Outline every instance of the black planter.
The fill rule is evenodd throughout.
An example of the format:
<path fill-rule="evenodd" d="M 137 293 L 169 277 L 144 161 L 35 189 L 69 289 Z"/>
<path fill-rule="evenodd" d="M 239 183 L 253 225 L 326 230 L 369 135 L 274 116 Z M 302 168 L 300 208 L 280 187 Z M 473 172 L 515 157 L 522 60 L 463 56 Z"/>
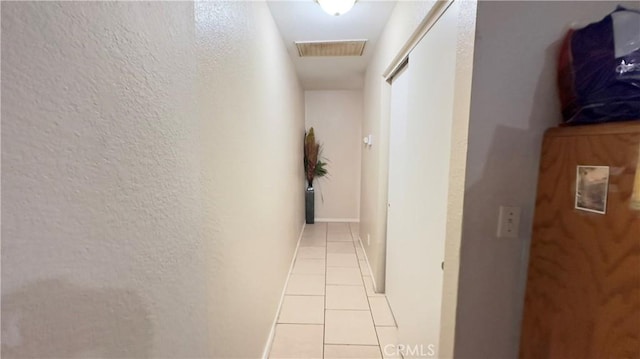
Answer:
<path fill-rule="evenodd" d="M 315 219 L 314 206 L 315 195 L 314 188 L 312 187 L 307 187 L 305 194 L 305 207 L 306 223 L 309 224 L 314 224 Z"/>

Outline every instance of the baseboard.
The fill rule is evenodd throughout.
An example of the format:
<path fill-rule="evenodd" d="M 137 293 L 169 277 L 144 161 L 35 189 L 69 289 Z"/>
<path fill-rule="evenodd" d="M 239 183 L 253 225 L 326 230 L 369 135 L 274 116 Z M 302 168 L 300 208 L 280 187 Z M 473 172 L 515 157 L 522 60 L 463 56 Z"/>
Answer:
<path fill-rule="evenodd" d="M 304 222 L 302 228 L 300 232 L 297 243 L 286 279 L 285 283 L 278 306 L 276 313 L 265 347 L 262 357 L 264 359 L 268 359 L 269 355 L 272 345 L 275 334 L 276 327 L 278 318 L 282 307 L 289 279 L 292 272 L 295 261 L 300 244 L 301 239 L 306 225 Z"/>
<path fill-rule="evenodd" d="M 358 234 L 358 242 L 364 254 L 364 255 L 368 270 L 372 279 L 373 288 L 375 293 L 379 293 L 377 289 L 375 277 L 371 268 L 370 262 L 367 255 L 366 251 L 362 242 L 362 240 Z"/>
<path fill-rule="evenodd" d="M 342 222 L 355 223 L 359 222 L 359 218 L 316 218 L 315 221 L 318 222 Z"/>

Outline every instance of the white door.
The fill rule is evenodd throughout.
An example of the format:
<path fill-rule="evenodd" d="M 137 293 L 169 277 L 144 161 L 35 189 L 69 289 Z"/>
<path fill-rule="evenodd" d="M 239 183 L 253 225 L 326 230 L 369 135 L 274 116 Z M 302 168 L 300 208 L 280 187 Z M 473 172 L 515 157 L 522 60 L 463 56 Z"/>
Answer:
<path fill-rule="evenodd" d="M 405 345 L 404 358 L 437 354 L 439 337 L 443 271 L 441 267 L 444 255 L 452 120 L 456 54 L 458 3 L 454 2 L 410 54 L 407 67 L 392 80 L 389 168 L 389 199 L 387 237 L 386 294 L 398 325 L 398 343 Z"/>

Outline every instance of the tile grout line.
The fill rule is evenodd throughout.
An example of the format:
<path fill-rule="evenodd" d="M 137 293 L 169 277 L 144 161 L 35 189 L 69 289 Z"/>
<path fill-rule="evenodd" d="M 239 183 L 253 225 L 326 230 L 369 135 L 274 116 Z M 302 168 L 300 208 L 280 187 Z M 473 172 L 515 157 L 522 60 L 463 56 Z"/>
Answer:
<path fill-rule="evenodd" d="M 276 312 L 274 320 L 271 327 L 263 353 L 262 358 L 267 359 L 269 358 L 272 347 L 273 341 L 275 337 L 276 328 L 283 304 L 290 277 L 293 271 L 294 265 L 297 259 L 298 252 L 303 235 L 306 227 L 306 223 L 303 223 L 298 239 L 294 253 L 286 278 L 279 303 Z"/>
<path fill-rule="evenodd" d="M 328 223 L 325 223 L 325 276 L 324 293 L 323 324 L 322 350 L 322 358 L 325 358 L 326 333 L 327 327 L 326 322 L 327 300 L 327 291 L 328 261 Z"/>
<path fill-rule="evenodd" d="M 384 354 L 382 350 L 382 346 L 380 342 L 378 330 L 375 321 L 373 317 L 373 311 L 370 303 L 370 299 L 368 293 L 366 293 L 366 286 L 364 282 L 364 277 L 361 272 L 360 278 L 365 289 L 365 294 L 371 317 L 372 322 L 374 327 L 374 331 L 376 335 L 376 340 L 378 343 L 378 349 L 380 353 L 381 358 L 384 358 Z M 364 248 L 362 248 L 362 244 L 360 240 L 360 236 L 358 234 L 358 242 L 363 250 L 364 253 Z M 357 257 L 357 250 L 355 240 L 352 243 L 356 252 Z M 365 251 L 364 255 L 366 260 L 368 259 Z M 369 267 L 369 271 L 371 271 L 368 261 L 367 262 L 367 266 Z M 351 231 L 351 227 L 349 225 L 350 229 Z M 353 238 L 353 232 L 352 235 Z M 375 285 L 374 283 L 374 289 Z M 359 262 L 359 257 L 358 260 Z M 375 288 L 374 292 L 375 293 Z"/>
<path fill-rule="evenodd" d="M 357 241 L 360 246 L 365 258 L 365 262 L 370 276 L 374 292 L 374 294 L 381 294 L 376 292 L 376 285 L 374 280 L 373 279 L 373 274 L 365 249 L 364 251 L 364 246 L 360 237 L 359 235 Z M 385 301 L 385 302 L 393 320 L 394 325 L 392 326 L 397 328 L 397 321 L 387 297 L 385 293 L 382 297 L 384 297 Z M 389 326 L 385 326 L 381 325 L 381 327 L 387 327 Z M 374 296 L 376 295 L 372 295 L 372 297 Z M 365 276 L 364 274 L 363 277 Z"/>
<path fill-rule="evenodd" d="M 374 329 L 374 332 L 376 337 L 376 341 L 378 344 L 377 346 L 381 356 L 381 358 L 384 358 L 380 342 L 379 337 L 374 318 L 373 317 L 373 313 L 370 302 L 369 297 L 366 292 L 366 287 L 364 281 L 364 279 L 361 272 L 360 273 L 360 280 L 362 283 L 362 285 L 365 290 L 365 295 L 369 309 L 369 311 Z M 349 230 L 351 234 L 352 238 L 352 242 L 351 240 L 352 245 L 356 251 L 356 258 L 357 256 L 357 251 L 355 245 L 354 237 L 352 232 L 351 231 L 351 227 L 349 224 Z M 360 268 L 358 267 L 358 268 L 360 272 Z"/>
<path fill-rule="evenodd" d="M 376 345 L 356 344 L 332 344 L 324 343 L 324 346 L 333 345 L 362 346 L 377 347 L 381 358 L 384 358 L 384 354 L 382 350 L 378 333 L 378 327 L 386 327 L 395 328 L 395 325 L 385 326 L 377 326 L 373 317 L 373 313 L 370 301 L 370 296 L 366 293 L 365 275 L 360 270 L 361 268 L 360 263 L 361 259 L 358 257 L 358 253 L 355 251 L 357 244 L 363 245 L 360 243 L 354 243 L 359 241 L 359 235 L 356 240 L 350 225 L 346 224 L 348 226 L 349 232 L 352 238 L 350 247 L 354 249 L 358 263 L 356 267 L 332 266 L 332 268 L 358 268 L 359 280 L 360 284 L 356 284 L 346 285 L 336 284 L 336 286 L 350 286 L 361 287 L 365 290 L 365 294 L 368 309 L 342 309 L 348 311 L 369 311 L 374 330 L 376 337 Z M 327 264 L 324 271 L 328 273 L 328 247 L 329 239 L 328 224 L 327 227 L 327 247 L 325 259 Z M 325 319 L 326 317 L 326 311 L 329 310 L 326 306 L 327 300 L 326 294 L 327 296 L 328 279 L 325 277 Z M 364 262 L 368 265 L 366 254 L 365 255 Z M 370 274 L 371 270 L 369 266 L 368 266 L 369 272 Z M 346 243 L 349 241 L 338 241 Z M 326 318 L 325 320 L 325 331 L 326 329 Z M 338 311 L 341 309 L 331 309 Z"/>
<path fill-rule="evenodd" d="M 368 347 L 378 347 L 378 345 L 368 344 L 325 344 L 328 346 L 346 346 L 363 347 L 361 346 Z"/>
<path fill-rule="evenodd" d="M 377 294 L 377 288 L 372 269 L 365 249 L 361 238 L 358 234 L 358 239 L 357 241 L 359 246 L 363 253 L 365 262 L 367 263 L 367 268 L 369 273 L 372 280 L 373 291 Z M 356 251 L 357 253 L 357 248 Z"/>
<path fill-rule="evenodd" d="M 365 310 L 359 309 L 328 309 L 326 305 L 327 301 L 327 296 L 328 279 L 325 280 L 325 319 L 327 310 L 338 311 L 359 311 L 363 312 L 366 311 L 370 311 L 370 309 Z M 351 236 L 351 241 L 330 241 L 333 243 L 350 243 L 353 248 L 353 237 L 349 223 L 345 223 L 349 229 L 347 234 Z M 366 290 L 364 287 L 364 282 L 362 285 L 354 284 L 356 285 L 334 284 L 330 284 L 333 286 L 361 287 L 365 290 L 365 298 L 366 296 Z M 327 264 L 326 269 L 328 273 L 328 253 L 329 233 L 328 229 L 329 225 L 327 223 L 327 254 L 326 252 Z M 357 346 L 361 344 L 334 344 L 324 343 L 324 345 L 352 345 Z M 330 268 L 355 268 L 353 267 L 337 267 L 333 266 Z M 361 283 L 363 278 L 360 275 Z M 326 327 L 326 318 L 325 320 L 325 329 Z M 355 255 L 355 247 L 353 252 Z M 345 254 L 343 253 L 336 253 L 339 254 Z M 377 346 L 379 349 L 379 345 L 374 345 Z M 370 346 L 375 346 L 373 345 L 367 345 Z M 357 253 L 356 258 L 357 260 Z"/>

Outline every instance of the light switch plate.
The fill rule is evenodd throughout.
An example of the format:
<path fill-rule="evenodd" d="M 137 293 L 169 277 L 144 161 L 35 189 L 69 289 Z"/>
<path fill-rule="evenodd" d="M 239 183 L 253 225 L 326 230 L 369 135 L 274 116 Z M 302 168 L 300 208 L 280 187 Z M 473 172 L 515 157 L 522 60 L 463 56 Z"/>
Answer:
<path fill-rule="evenodd" d="M 519 228 L 521 211 L 521 207 L 504 206 L 500 206 L 499 211 L 499 216 L 497 232 L 497 238 L 518 238 L 519 234 Z"/>

